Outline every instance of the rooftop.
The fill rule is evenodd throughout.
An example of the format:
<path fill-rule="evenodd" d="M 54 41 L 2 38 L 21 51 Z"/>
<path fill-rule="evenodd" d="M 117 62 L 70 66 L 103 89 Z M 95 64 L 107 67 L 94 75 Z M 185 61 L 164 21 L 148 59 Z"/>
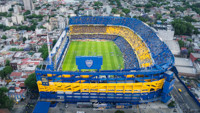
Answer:
<path fill-rule="evenodd" d="M 175 57 L 175 66 L 179 66 L 192 67 L 193 65 L 191 59 L 183 58 Z"/>
<path fill-rule="evenodd" d="M 22 72 L 12 72 L 10 76 L 11 77 L 20 77 L 22 74 Z"/>
<path fill-rule="evenodd" d="M 198 53 L 190 53 L 196 58 L 200 58 L 200 54 Z"/>

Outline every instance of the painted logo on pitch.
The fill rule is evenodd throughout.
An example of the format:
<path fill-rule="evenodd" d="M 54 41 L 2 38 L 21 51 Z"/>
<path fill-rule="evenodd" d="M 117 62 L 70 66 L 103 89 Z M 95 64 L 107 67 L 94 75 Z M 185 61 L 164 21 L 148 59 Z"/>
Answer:
<path fill-rule="evenodd" d="M 93 60 L 86 60 L 85 62 L 87 67 L 90 68 L 93 64 Z"/>

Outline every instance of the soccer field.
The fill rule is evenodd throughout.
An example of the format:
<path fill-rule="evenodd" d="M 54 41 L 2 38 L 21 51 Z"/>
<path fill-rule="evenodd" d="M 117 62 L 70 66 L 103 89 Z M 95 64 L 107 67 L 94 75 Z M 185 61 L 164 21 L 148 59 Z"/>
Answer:
<path fill-rule="evenodd" d="M 103 56 L 103 64 L 101 68 L 101 70 L 117 70 L 122 68 L 124 69 L 123 55 L 120 50 L 117 46 L 113 41 L 73 41 L 71 42 L 66 55 L 62 66 L 62 70 L 65 71 L 74 71 L 78 70 L 77 67 L 75 59 L 76 56 Z"/>

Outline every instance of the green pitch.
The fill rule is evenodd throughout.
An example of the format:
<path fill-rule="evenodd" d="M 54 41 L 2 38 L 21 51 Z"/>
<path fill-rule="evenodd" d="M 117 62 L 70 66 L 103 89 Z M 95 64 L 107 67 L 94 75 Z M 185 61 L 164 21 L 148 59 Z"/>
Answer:
<path fill-rule="evenodd" d="M 120 50 L 117 46 L 113 41 L 73 41 L 71 42 L 66 55 L 62 66 L 62 70 L 65 71 L 74 71 L 78 70 L 77 67 L 75 59 L 76 56 L 103 56 L 103 64 L 101 68 L 101 70 L 117 70 L 122 68 L 124 69 L 123 55 Z"/>

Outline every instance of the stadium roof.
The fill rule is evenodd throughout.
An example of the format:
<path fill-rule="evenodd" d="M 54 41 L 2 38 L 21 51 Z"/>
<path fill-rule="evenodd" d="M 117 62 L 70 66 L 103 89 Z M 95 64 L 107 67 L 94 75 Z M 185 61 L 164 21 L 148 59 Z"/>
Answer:
<path fill-rule="evenodd" d="M 37 104 L 33 112 L 34 113 L 48 113 L 48 111 L 50 106 L 50 102 L 44 102 L 41 101 L 37 102 Z"/>

